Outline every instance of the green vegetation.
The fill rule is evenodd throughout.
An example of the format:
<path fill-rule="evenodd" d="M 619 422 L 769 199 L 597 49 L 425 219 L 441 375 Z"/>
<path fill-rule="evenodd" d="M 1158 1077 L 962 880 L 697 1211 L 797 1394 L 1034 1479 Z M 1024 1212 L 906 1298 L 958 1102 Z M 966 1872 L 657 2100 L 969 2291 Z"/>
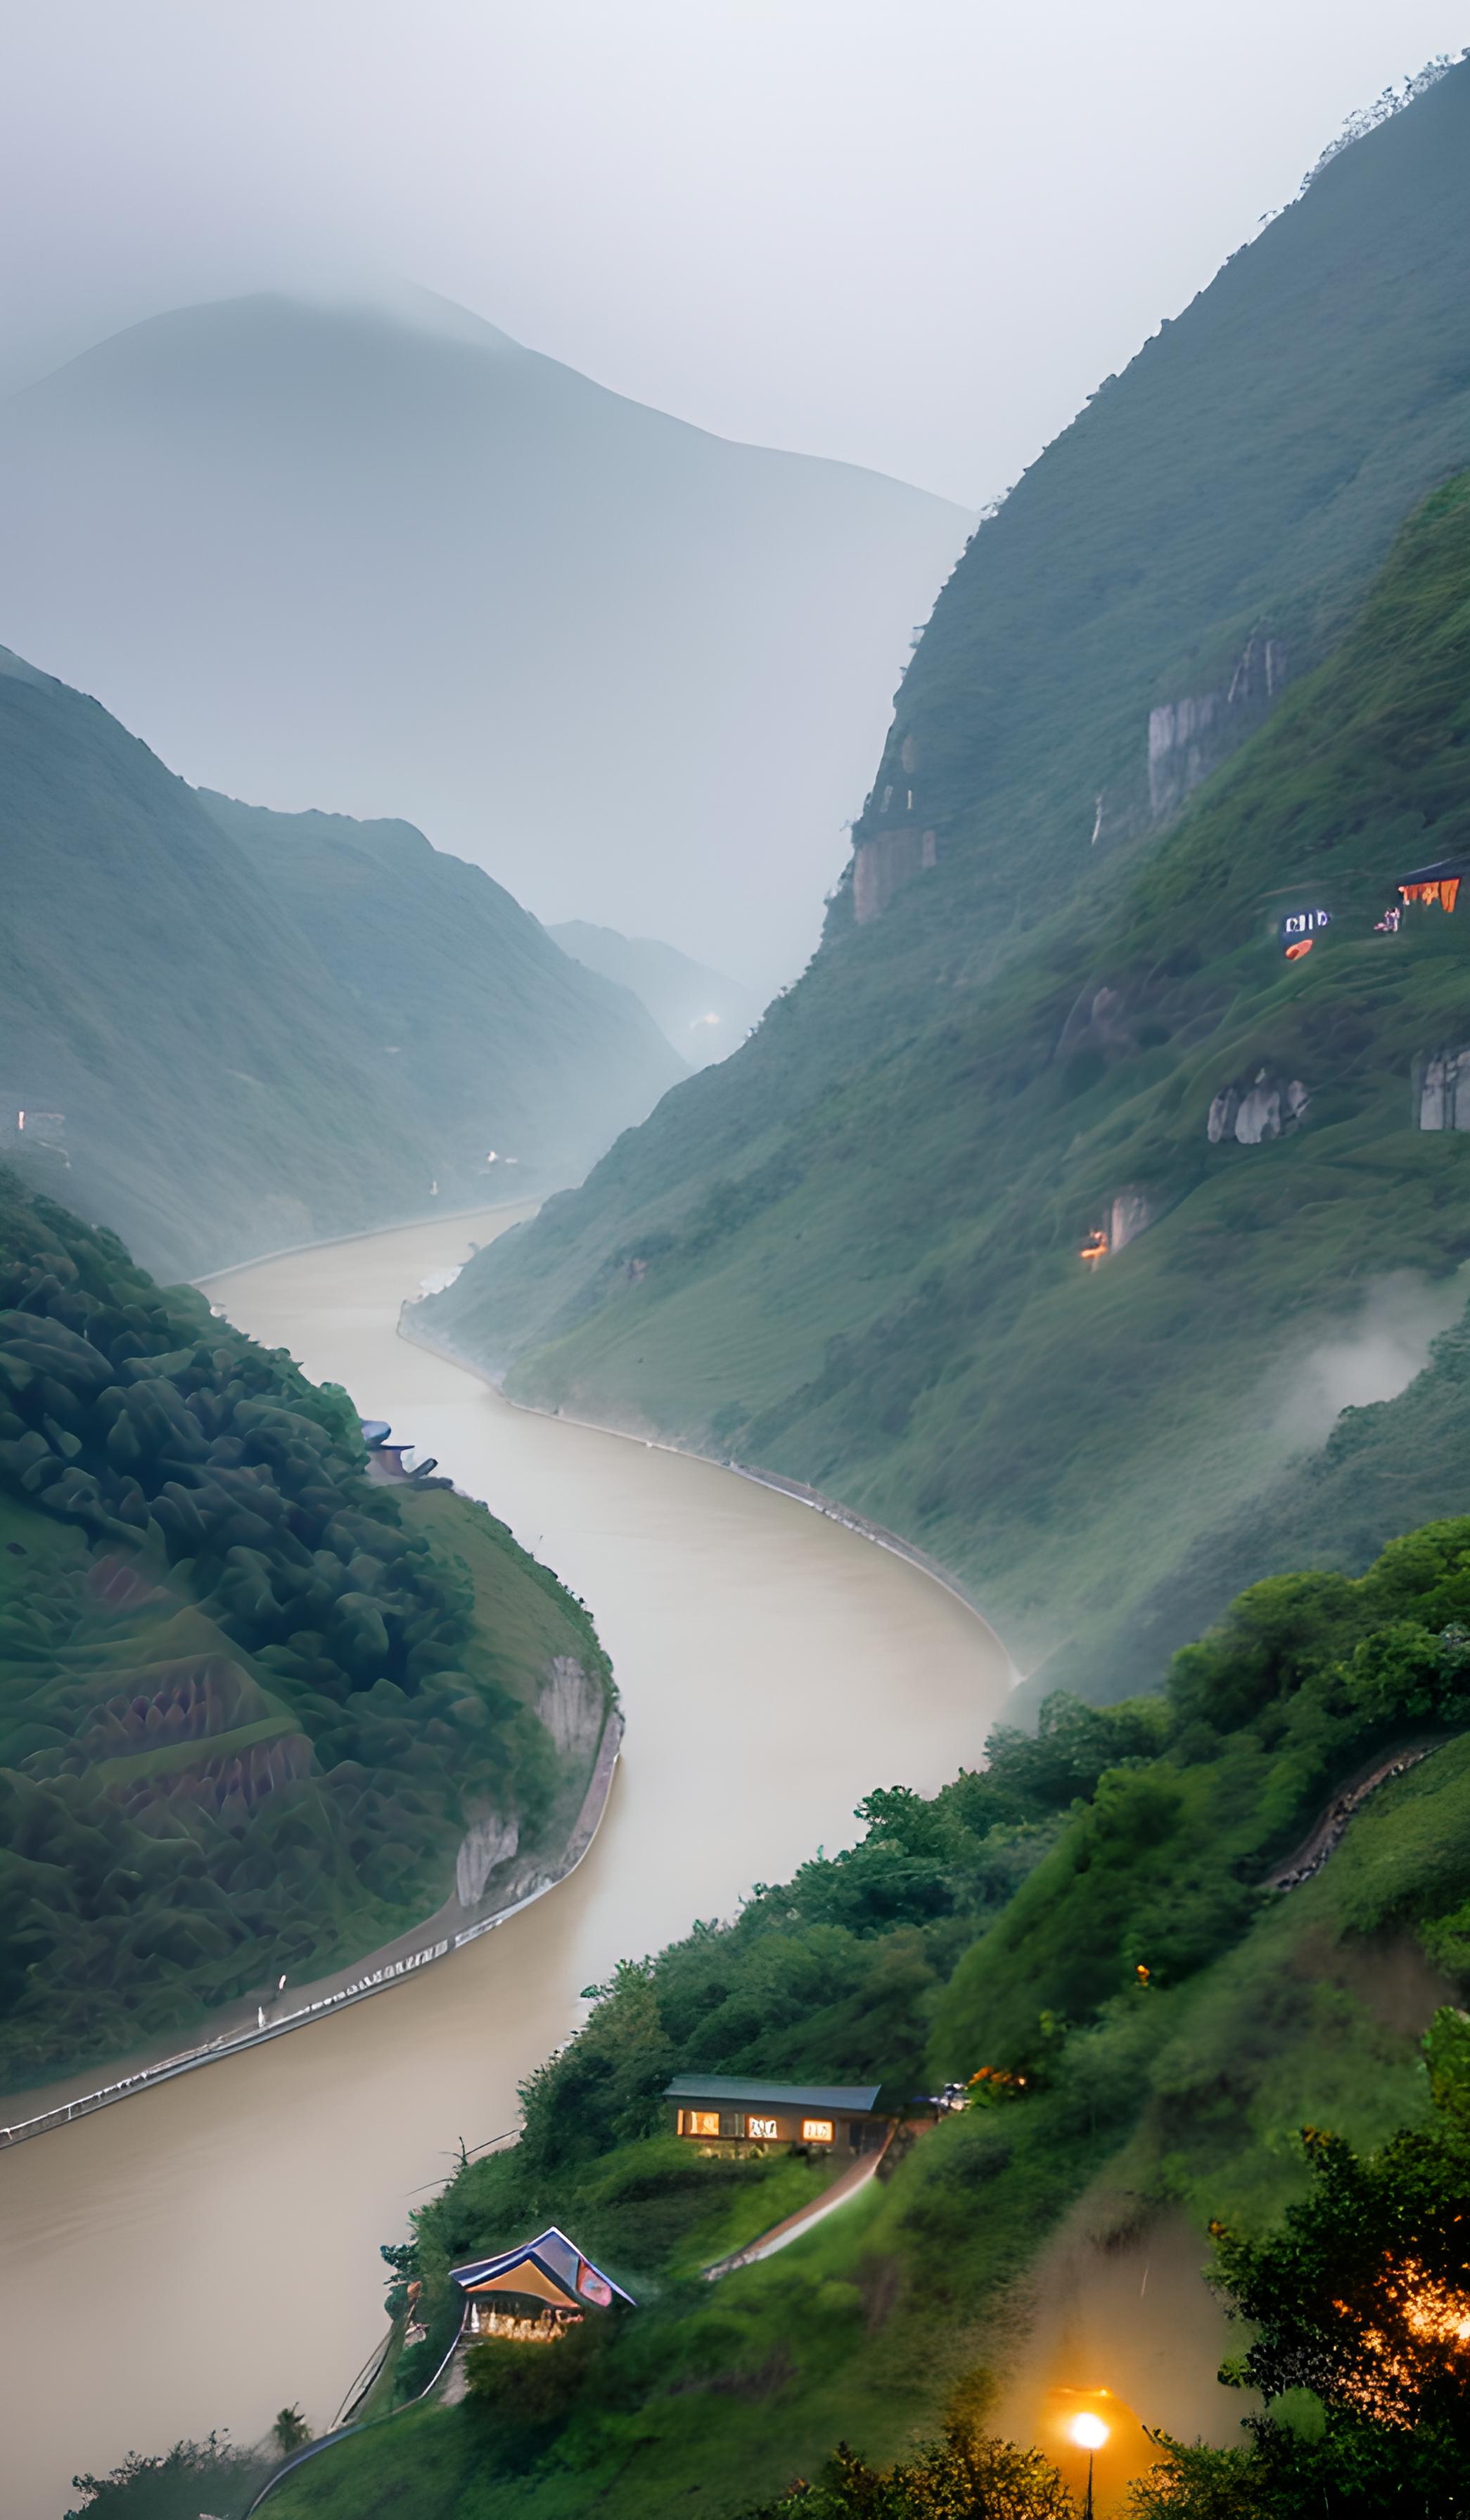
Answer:
<path fill-rule="evenodd" d="M 1365 1576 L 1282 1576 L 1248 1591 L 1222 1625 L 1175 1660 L 1167 1696 L 1102 1710 L 1052 1700 L 1036 1736 L 993 1735 L 988 1765 L 935 1796 L 872 1795 L 860 1844 L 756 1894 L 729 1926 L 705 1925 L 654 1960 L 620 1965 L 576 2038 L 527 2086 L 522 2141 L 462 2170 L 389 2256 L 395 2285 L 417 2274 L 429 2335 L 397 2368 L 401 2396 L 425 2384 L 454 2332 L 449 2268 L 559 2221 L 636 2299 L 636 2312 L 586 2323 L 575 2353 L 555 2374 L 482 2348 L 467 2404 L 408 2408 L 307 2464 L 279 2490 L 282 2519 L 375 2520 L 410 2493 L 421 2520 L 564 2520 L 594 2505 L 620 2520 L 699 2504 L 726 2520 L 820 2472 L 839 2440 L 851 2455 L 809 2504 L 814 2512 L 927 2510 L 867 2469 L 897 2459 L 902 2492 L 961 2490 L 965 2461 L 999 2460 L 981 2436 L 1029 2317 L 1025 2279 L 1069 2213 L 1106 2248 L 1182 2212 L 1206 2260 L 1212 2222 L 1230 2227 L 1222 2262 L 1263 2340 L 1243 2378 L 1274 2400 L 1302 2384 L 1291 2286 L 1337 2283 L 1329 2238 L 1370 2194 L 1397 2213 L 1420 2170 L 1441 2198 L 1465 2175 L 1457 2119 L 1435 2135 L 1415 2037 L 1449 1987 L 1470 1987 L 1469 1519 L 1431 1526 L 1394 1545 Z M 886 2176 L 785 2253 L 705 2286 L 696 2270 L 781 2218 L 815 2165 L 701 2158 L 666 2133 L 660 2092 L 671 2073 L 693 2067 L 785 2078 L 884 2076 L 891 2105 L 947 2077 L 970 2083 L 971 2106 L 901 2136 Z M 1440 1745 L 1372 1795 L 1322 1870 L 1283 1896 L 1263 1886 L 1344 1783 L 1426 1740 Z M 1438 2032 L 1436 2090 L 1452 2118 L 1459 2069 L 1453 2023 Z M 1328 2169 L 1342 2214 L 1321 2222 Z M 913 2456 L 947 2422 L 949 2447 Z M 1328 2232 L 1312 2262 L 1301 2235 Z"/>
<path fill-rule="evenodd" d="M 1470 2261 L 1463 2211 L 1470 2200 L 1470 2023 L 1463 2012 L 1440 2012 L 1425 2043 L 1435 2115 L 1429 2126 L 1401 2131 L 1363 2160 L 1340 2138 L 1308 2130 L 1303 2140 L 1314 2174 L 1312 2188 L 1263 2240 L 1242 2239 L 1217 2227 L 1216 2278 L 1237 2317 L 1256 2325 L 1257 2339 L 1229 2375 L 1261 2390 L 1269 2411 L 1249 2419 L 1250 2447 L 1224 2450 L 1159 2440 L 1157 2464 L 1127 2495 L 1128 2520 L 1315 2520 L 1322 2511 L 1360 2520 L 1399 2508 L 1435 2520 L 1461 2513 L 1470 2430 L 1465 2380 L 1470 2362 Z M 1078 2507 L 1042 2455 L 987 2437 L 963 2419 L 951 2419 L 942 2443 L 880 2473 L 843 2445 L 815 2484 L 799 2483 L 749 2520 L 1059 2520 Z"/>
<path fill-rule="evenodd" d="M 232 2444 L 226 2435 L 211 2433 L 204 2443 L 181 2441 L 161 2456 L 145 2457 L 133 2452 L 108 2476 L 85 2474 L 72 2478 L 73 2488 L 82 2498 L 65 2520 L 199 2520 L 204 2498 L 218 2520 L 237 2520 L 278 2460 L 275 2449 L 242 2449 Z"/>
<path fill-rule="evenodd" d="M 1417 1060 L 1467 1040 L 1466 911 L 1413 910 L 1397 937 L 1372 932 L 1401 873 L 1469 842 L 1470 493 L 1443 479 L 1470 457 L 1462 255 L 1470 219 L 1470 65 L 1345 154 L 1086 409 L 980 532 L 944 593 L 900 692 L 892 742 L 855 842 L 879 851 L 917 824 L 937 832 L 938 862 L 861 927 L 844 890 L 813 967 L 732 1062 L 680 1088 L 574 1192 L 479 1259 L 433 1308 L 443 1330 L 527 1396 L 766 1463 L 841 1496 L 962 1571 L 1024 1662 L 1045 1660 L 1087 1696 L 1135 1688 L 1244 1581 L 1279 1563 L 1268 1521 L 1236 1521 L 1313 1434 L 1303 1366 L 1318 1342 L 1352 1336 L 1369 1287 L 1396 1269 L 1447 1285 L 1470 1252 L 1459 1134 L 1418 1131 L 1410 1092 Z M 1146 796 L 1149 708 L 1214 694 L 1216 726 L 1246 738 L 1181 810 L 1151 819 Z M 1211 1103 L 1261 1073 L 1309 1093 L 1305 1121 L 1270 1144 L 1210 1143 Z M 1348 1534 L 1325 1512 L 1323 1546 L 1357 1568 L 1404 1522 L 1387 1480 Z M 1419 1464 L 1420 1510 L 1465 1505 L 1463 1419 L 1448 1410 L 1435 1462 Z M 1124 1192 L 1146 1201 L 1150 1229 L 1090 1274 L 1076 1255 Z M 1290 679 L 1272 712 L 1227 698 L 1250 641 L 1259 679 L 1267 637 L 1285 648 Z M 1234 1546 L 1160 1618 L 1135 1618 L 1196 1545 L 1230 1529 Z M 1274 930 L 1284 910 L 1321 904 L 1335 922 L 1306 961 L 1285 965 Z"/>
<path fill-rule="evenodd" d="M 470 1823 L 490 1813 L 519 1822 L 522 1859 L 560 1846 L 581 1799 L 595 1744 L 561 1760 L 535 1705 L 553 1660 L 574 1660 L 604 1702 L 612 1680 L 585 1612 L 482 1510 L 438 1486 L 401 1494 L 370 1479 L 356 1418 L 345 1392 L 310 1385 L 283 1350 L 265 1351 L 219 1320 L 193 1288 L 156 1286 L 115 1238 L 0 1176 L 0 2068 L 7 2090 L 122 2052 L 199 2022 L 208 2008 L 362 1955 L 419 1921 L 453 1893 L 456 1849 Z"/>
<path fill-rule="evenodd" d="M 353 825 L 330 816 L 271 817 L 196 795 L 98 705 L 0 650 L 0 847 L 7 916 L 0 931 L 0 1153 L 23 1160 L 35 1186 L 118 1228 L 154 1268 L 191 1275 L 256 1251 L 426 1213 L 434 1178 L 445 1206 L 494 1195 L 487 1149 L 515 1152 L 531 1183 L 569 1179 L 679 1073 L 651 1020 L 620 991 L 570 961 L 487 875 L 436 852 L 407 825 Z M 59 1150 L 36 1146 L 38 1111 L 64 1115 Z"/>

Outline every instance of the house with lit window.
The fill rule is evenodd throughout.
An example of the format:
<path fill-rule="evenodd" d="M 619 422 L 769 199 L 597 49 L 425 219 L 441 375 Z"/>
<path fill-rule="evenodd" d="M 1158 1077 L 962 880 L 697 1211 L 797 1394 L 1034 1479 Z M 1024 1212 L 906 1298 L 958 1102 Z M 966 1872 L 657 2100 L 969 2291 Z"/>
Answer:
<path fill-rule="evenodd" d="M 674 2110 L 674 2133 L 708 2150 L 797 2145 L 850 2155 L 881 2147 L 888 2132 L 888 2120 L 875 2113 L 880 2087 L 804 2087 L 708 2075 L 678 2077 L 666 2087 L 666 2095 Z"/>
<path fill-rule="evenodd" d="M 597 2311 L 634 2307 L 631 2297 L 603 2272 L 557 2227 L 550 2227 L 538 2236 L 497 2256 L 451 2269 L 451 2279 L 466 2300 L 462 2335 L 471 2340 L 498 2336 L 521 2342 L 555 2342 L 590 2309 Z"/>

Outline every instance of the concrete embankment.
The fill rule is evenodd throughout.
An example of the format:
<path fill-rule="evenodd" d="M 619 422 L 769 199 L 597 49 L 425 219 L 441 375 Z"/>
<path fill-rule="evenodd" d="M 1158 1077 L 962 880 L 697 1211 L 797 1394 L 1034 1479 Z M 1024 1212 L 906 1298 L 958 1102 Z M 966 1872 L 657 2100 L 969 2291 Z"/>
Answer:
<path fill-rule="evenodd" d="M 520 1896 L 466 1921 L 458 1900 L 452 1901 L 424 1923 L 344 1970 L 301 1988 L 285 2008 L 253 2006 L 257 2018 L 219 2030 L 210 2040 L 141 2064 L 121 2077 L 51 2100 L 47 2105 L 0 2128 L 0 2148 L 56 2130 L 149 2089 L 281 2037 L 386 1990 L 425 1967 L 445 1958 L 530 1907 L 569 1877 L 589 1851 L 606 1809 L 620 1750 L 623 1727 L 620 1710 L 609 1709 L 588 1786 L 567 1844 L 554 1866 Z"/>

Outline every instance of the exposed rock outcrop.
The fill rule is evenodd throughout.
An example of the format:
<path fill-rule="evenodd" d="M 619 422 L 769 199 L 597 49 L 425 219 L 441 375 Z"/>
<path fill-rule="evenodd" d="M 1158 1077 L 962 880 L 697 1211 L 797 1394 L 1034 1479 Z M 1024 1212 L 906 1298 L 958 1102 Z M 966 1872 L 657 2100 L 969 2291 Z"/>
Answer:
<path fill-rule="evenodd" d="M 491 1871 L 515 1856 L 519 1846 L 519 1822 L 514 1815 L 506 1819 L 491 1814 L 474 1822 L 461 1843 L 456 1860 L 456 1889 L 461 1907 L 468 1912 L 480 1902 Z"/>
<path fill-rule="evenodd" d="M 1137 1187 L 1129 1187 L 1116 1194 L 1112 1203 L 1108 1232 L 1109 1252 L 1114 1255 L 1145 1232 L 1154 1219 L 1154 1212 L 1147 1193 Z"/>
<path fill-rule="evenodd" d="M 1430 1052 L 1415 1062 L 1412 1077 L 1412 1106 L 1415 1125 L 1422 1130 L 1447 1130 L 1470 1131 L 1470 1048 Z"/>
<path fill-rule="evenodd" d="M 1269 1142 L 1299 1127 L 1304 1119 L 1311 1097 L 1301 1079 L 1284 1080 L 1262 1067 L 1249 1087 L 1227 1086 L 1215 1096 L 1207 1119 L 1207 1135 L 1212 1145 L 1232 1139 L 1238 1144 L 1252 1146 Z"/>
<path fill-rule="evenodd" d="M 555 1657 L 535 1700 L 535 1712 L 561 1754 L 591 1753 L 601 1732 L 605 1711 L 602 1689 L 577 1660 L 569 1656 Z"/>
<path fill-rule="evenodd" d="M 1148 772 L 1150 811 L 1156 820 L 1171 812 L 1261 724 L 1285 681 L 1286 651 L 1275 639 L 1257 637 L 1250 640 L 1237 661 L 1228 687 L 1179 698 L 1151 709 L 1148 732 Z"/>
<path fill-rule="evenodd" d="M 864 924 L 880 916 L 899 889 L 921 872 L 934 867 L 939 856 L 936 831 L 900 828 L 862 841 L 855 851 L 853 866 L 853 907 L 856 923 Z"/>

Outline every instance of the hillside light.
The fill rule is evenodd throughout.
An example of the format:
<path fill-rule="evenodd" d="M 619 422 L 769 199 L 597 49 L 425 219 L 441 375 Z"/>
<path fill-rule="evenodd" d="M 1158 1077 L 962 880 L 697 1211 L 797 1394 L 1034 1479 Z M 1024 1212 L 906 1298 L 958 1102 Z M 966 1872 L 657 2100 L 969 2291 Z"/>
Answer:
<path fill-rule="evenodd" d="M 1093 2462 L 1096 2452 L 1106 2445 L 1110 2432 L 1108 2424 L 1095 2412 L 1082 2410 L 1072 2419 L 1070 2430 L 1074 2443 L 1088 2452 L 1088 2468 L 1086 2494 L 1084 2505 L 1084 2520 L 1093 2520 Z"/>

